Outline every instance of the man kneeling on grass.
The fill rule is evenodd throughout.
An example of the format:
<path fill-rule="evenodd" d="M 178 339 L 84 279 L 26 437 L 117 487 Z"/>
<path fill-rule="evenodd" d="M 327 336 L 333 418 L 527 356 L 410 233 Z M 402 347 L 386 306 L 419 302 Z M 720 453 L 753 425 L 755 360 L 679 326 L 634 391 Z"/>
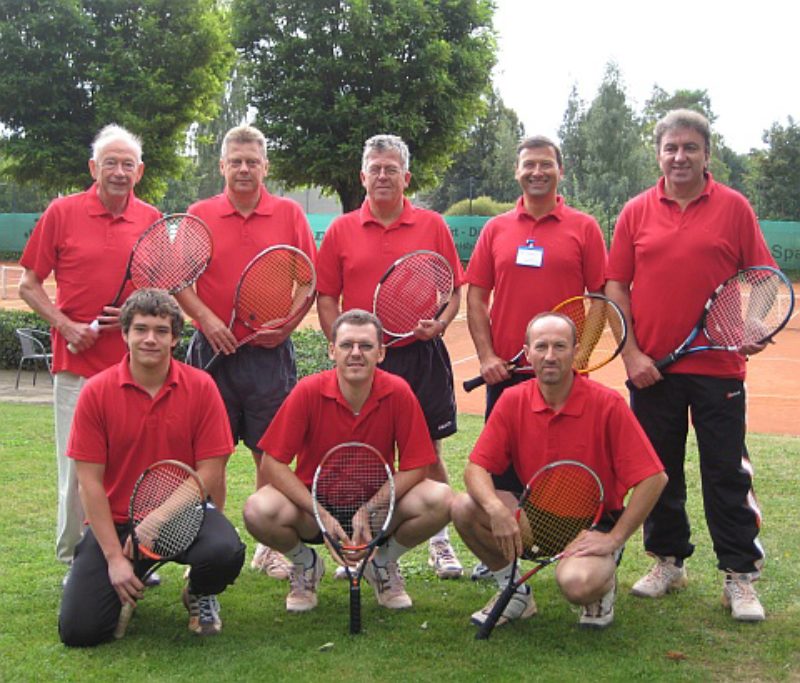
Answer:
<path fill-rule="evenodd" d="M 541 467 L 563 458 L 582 462 L 598 474 L 605 492 L 603 515 L 595 530 L 584 531 L 569 545 L 555 572 L 558 585 L 567 600 L 581 607 L 580 625 L 603 629 L 613 621 L 616 586 L 616 569 L 625 541 L 639 527 L 655 503 L 667 481 L 661 463 L 621 395 L 572 371 L 577 346 L 575 324 L 561 314 L 543 313 L 534 317 L 527 329 L 525 352 L 537 378 L 506 390 L 500 398 L 472 452 L 464 475 L 467 491 L 453 499 L 452 520 L 463 539 L 476 556 L 488 566 L 501 589 L 507 585 L 514 565 L 512 560 L 522 552 L 520 528 L 514 513 L 521 491 L 495 490 L 491 475 L 503 473 L 511 464 L 521 482 L 527 482 Z M 521 585 L 498 620 L 498 625 L 534 615 L 537 609 L 529 585 Z M 476 626 L 484 623 L 500 593 L 470 619 Z M 623 508 L 624 495 L 632 488 L 627 507 Z"/>
<path fill-rule="evenodd" d="M 311 545 L 323 542 L 314 516 L 310 489 L 316 468 L 325 454 L 333 447 L 346 442 L 363 442 L 377 449 L 392 466 L 397 451 L 399 471 L 395 473 L 396 506 L 388 532 L 388 540 L 377 549 L 364 572 L 381 606 L 391 609 L 409 608 L 412 604 L 397 564 L 401 555 L 447 525 L 452 494 L 448 485 L 425 478 L 426 467 L 437 460 L 420 405 L 405 380 L 376 368 L 384 354 L 382 326 L 376 317 L 366 311 L 353 309 L 339 316 L 333 324 L 329 355 L 336 368 L 302 379 L 289 395 L 258 445 L 266 451 L 261 465 L 270 483 L 248 498 L 244 511 L 245 526 L 257 540 L 284 553 L 293 563 L 285 609 L 291 612 L 305 612 L 317 606 L 317 588 L 325 570 L 323 559 Z M 294 472 L 288 465 L 297 457 Z"/>
<path fill-rule="evenodd" d="M 226 462 L 234 446 L 221 397 L 211 377 L 172 358 L 172 351 L 179 340 L 184 320 L 176 302 L 163 290 L 143 289 L 132 293 L 120 312 L 121 332 L 130 352 L 122 361 L 89 379 L 78 400 L 67 453 L 76 462 L 80 496 L 89 522 L 75 553 L 72 569 L 64 587 L 59 618 L 60 640 L 70 646 L 91 646 L 112 638 L 123 604 L 137 604 L 145 588 L 134 570 L 128 518 L 129 501 L 137 478 L 148 466 L 165 459 L 179 460 L 197 471 L 212 499 L 195 542 L 174 561 L 191 567 L 182 598 L 189 613 L 189 629 L 199 635 L 213 635 L 222 630 L 217 596 L 238 577 L 246 550 L 232 524 L 220 513 L 224 503 Z"/>

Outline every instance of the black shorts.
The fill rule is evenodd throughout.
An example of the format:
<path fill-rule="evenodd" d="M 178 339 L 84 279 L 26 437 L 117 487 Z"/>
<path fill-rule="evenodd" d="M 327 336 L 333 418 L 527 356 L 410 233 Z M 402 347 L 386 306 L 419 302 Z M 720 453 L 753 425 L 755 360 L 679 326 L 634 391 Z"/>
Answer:
<path fill-rule="evenodd" d="M 261 453 L 257 445 L 285 398 L 297 382 L 294 348 L 291 340 L 287 339 L 282 345 L 271 349 L 245 345 L 241 347 L 233 355 L 221 355 L 211 372 L 225 404 L 234 441 L 243 441 L 250 450 Z M 186 362 L 195 367 L 203 368 L 214 354 L 207 340 L 198 330 L 193 337 L 187 352 Z"/>
<path fill-rule="evenodd" d="M 417 341 L 406 346 L 386 348 L 386 357 L 380 366 L 383 370 L 401 377 L 407 381 L 419 401 L 426 420 L 431 438 L 436 441 L 449 436 L 457 432 L 455 397 L 451 361 L 444 343 L 440 336 L 428 341 Z"/>

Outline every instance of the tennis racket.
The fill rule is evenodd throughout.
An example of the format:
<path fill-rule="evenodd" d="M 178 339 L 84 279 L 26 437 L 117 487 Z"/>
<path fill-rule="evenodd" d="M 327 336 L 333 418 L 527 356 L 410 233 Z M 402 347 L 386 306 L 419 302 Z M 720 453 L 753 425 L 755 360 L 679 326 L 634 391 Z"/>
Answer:
<path fill-rule="evenodd" d="M 131 251 L 123 280 L 110 306 L 117 307 L 120 303 L 128 282 L 132 282 L 135 289 L 148 287 L 164 289 L 173 294 L 193 284 L 205 270 L 211 259 L 213 250 L 211 232 L 202 220 L 189 214 L 172 214 L 164 216 L 149 227 L 138 238 Z M 99 329 L 100 324 L 97 318 L 89 325 L 95 330 Z M 71 343 L 67 347 L 73 354 L 78 351 Z"/>
<path fill-rule="evenodd" d="M 361 630 L 361 606 L 360 585 L 363 573 L 374 549 L 385 536 L 390 525 L 395 503 L 395 488 L 391 469 L 380 453 L 369 444 L 350 442 L 335 446 L 324 455 L 315 473 L 312 485 L 313 512 L 318 525 L 330 549 L 343 562 L 350 587 L 350 634 L 358 634 Z"/>
<path fill-rule="evenodd" d="M 139 477 L 134 487 L 129 508 L 134 571 L 145 582 L 150 575 L 166 562 L 174 559 L 186 551 L 195 540 L 202 526 L 206 511 L 206 495 L 202 481 L 195 471 L 184 463 L 173 460 L 162 460 L 148 467 Z M 113 636 L 118 639 L 123 637 L 132 616 L 134 608 L 130 603 L 124 603 Z"/>
<path fill-rule="evenodd" d="M 537 565 L 519 579 L 515 579 L 518 559 L 514 559 L 510 580 L 476 634 L 476 640 L 488 639 L 501 616 L 517 589 L 541 569 L 559 560 L 567 546 L 584 530 L 592 528 L 600 519 L 603 507 L 603 487 L 598 477 L 591 468 L 579 462 L 568 460 L 561 460 L 547 465 L 535 473 L 526 486 L 519 500 L 517 514 L 523 546 L 522 559 L 535 561 Z"/>
<path fill-rule="evenodd" d="M 624 316 L 617 304 L 601 294 L 591 293 L 579 296 L 571 297 L 558 304 L 552 311 L 562 314 L 570 318 L 576 327 L 579 346 L 572 366 L 577 372 L 584 374 L 596 370 L 610 362 L 619 355 L 627 340 L 627 328 Z M 527 359 L 523 348 L 507 363 L 507 367 L 512 373 L 531 372 L 532 368 Z M 482 376 L 477 376 L 463 383 L 464 391 L 469 392 L 486 383 Z"/>
<path fill-rule="evenodd" d="M 275 245 L 264 250 L 255 256 L 243 270 L 236 288 L 229 329 L 233 330 L 237 319 L 252 332 L 237 341 L 237 348 L 249 343 L 262 331 L 279 329 L 303 315 L 316 294 L 316 273 L 312 261 L 302 250 L 290 245 Z M 209 372 L 218 360 L 221 352 L 217 352 L 203 368 Z"/>
<path fill-rule="evenodd" d="M 388 338 L 387 347 L 411 336 L 421 320 L 435 320 L 444 310 L 452 297 L 454 289 L 454 275 L 449 262 L 441 254 L 427 250 L 418 250 L 405 255 L 394 262 L 382 276 L 374 292 L 373 311 L 380 321 Z"/>
<path fill-rule="evenodd" d="M 765 265 L 741 270 L 716 288 L 705 304 L 699 321 L 684 341 L 674 351 L 655 363 L 655 367 L 660 371 L 687 355 L 708 350 L 736 351 L 745 344 L 763 344 L 772 339 L 790 320 L 794 307 L 794 294 L 791 282 L 777 269 Z M 701 331 L 709 342 L 692 346 Z"/>

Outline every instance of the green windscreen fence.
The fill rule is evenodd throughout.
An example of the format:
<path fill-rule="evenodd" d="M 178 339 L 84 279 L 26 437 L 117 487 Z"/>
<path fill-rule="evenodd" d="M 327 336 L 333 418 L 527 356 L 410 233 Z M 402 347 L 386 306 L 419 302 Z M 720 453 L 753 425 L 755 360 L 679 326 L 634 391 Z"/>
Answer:
<path fill-rule="evenodd" d="M 761 221 L 761 226 L 773 257 L 781 269 L 795 273 L 800 272 L 800 222 Z M 0 214 L 0 251 L 13 253 L 22 251 L 37 219 L 39 214 Z M 488 218 L 484 216 L 456 216 L 444 217 L 450 229 L 460 256 L 463 261 L 468 261 L 481 230 Z M 327 229 L 337 214 L 309 214 L 308 219 L 317 244 L 321 242 Z"/>

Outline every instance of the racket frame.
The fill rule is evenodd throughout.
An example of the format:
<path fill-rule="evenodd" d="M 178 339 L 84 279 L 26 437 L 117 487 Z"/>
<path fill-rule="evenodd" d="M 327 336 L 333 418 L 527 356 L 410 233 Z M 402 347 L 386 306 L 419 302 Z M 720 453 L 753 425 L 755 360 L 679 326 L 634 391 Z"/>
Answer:
<path fill-rule="evenodd" d="M 196 539 L 197 535 L 202 527 L 207 509 L 207 495 L 202 480 L 195 470 L 185 463 L 177 460 L 165 459 L 152 464 L 142 472 L 135 483 L 129 504 L 129 519 L 130 535 L 134 572 L 146 586 L 148 578 L 164 564 L 176 558 L 188 549 Z M 159 555 L 143 546 L 139 542 L 136 531 L 138 524 L 136 506 L 138 492 L 149 473 L 157 468 L 173 467 L 183 471 L 186 475 L 185 482 L 194 481 L 197 486 L 199 493 L 197 504 L 200 509 L 200 518 L 195 535 L 184 544 L 182 548 L 168 556 Z M 136 606 L 130 603 L 123 603 L 113 635 L 116 640 L 124 637 Z M 141 565 L 145 562 L 154 562 L 144 574 L 141 574 Z"/>
<path fill-rule="evenodd" d="M 233 306 L 228 327 L 232 333 L 237 319 L 252 332 L 236 342 L 237 349 L 245 345 L 257 337 L 260 332 L 279 329 L 305 315 L 309 303 L 313 302 L 316 292 L 317 274 L 312 259 L 301 249 L 292 245 L 284 244 L 277 244 L 266 248 L 253 257 L 243 270 L 237 283 L 233 301 Z M 286 250 L 298 254 L 307 262 L 311 278 L 308 284 L 308 294 L 305 298 L 302 305 L 297 307 L 289 316 L 255 328 L 249 322 L 238 315 L 238 307 L 242 291 L 247 275 L 261 260 L 276 250 Z M 207 373 L 211 371 L 218 361 L 221 352 L 217 351 L 203 368 Z"/>
<path fill-rule="evenodd" d="M 455 278 L 452 267 L 448 260 L 441 254 L 432 250 L 420 249 L 408 253 L 395 260 L 384 273 L 377 284 L 373 296 L 373 313 L 380 319 L 378 312 L 380 295 L 384 288 L 384 284 L 395 271 L 416 256 L 425 255 L 433 258 L 444 267 L 445 271 L 449 277 L 449 295 L 445 297 L 436 310 L 430 318 L 420 318 L 420 320 L 427 319 L 436 320 L 448 306 L 453 296 L 455 282 Z M 384 335 L 390 339 L 385 343 L 387 347 L 413 336 L 416 325 L 412 330 L 404 332 L 389 331 L 381 320 L 384 330 Z"/>
<path fill-rule="evenodd" d="M 350 615 L 349 630 L 352 635 L 361 634 L 361 581 L 368 562 L 369 562 L 376 547 L 386 536 L 394 514 L 396 493 L 393 473 L 391 468 L 378 450 L 369 444 L 358 442 L 346 442 L 333 447 L 325 454 L 316 469 L 311 488 L 313 514 L 322 535 L 334 555 L 341 559 L 348 579 L 350 600 Z M 331 534 L 323 522 L 321 511 L 324 507 L 319 499 L 321 495 L 319 483 L 327 461 L 339 451 L 348 448 L 364 448 L 372 453 L 385 469 L 387 477 L 386 482 L 389 497 L 386 516 L 380 528 L 369 543 L 358 545 L 344 545 Z M 354 568 L 345 560 L 345 556 L 355 552 L 365 553 Z M 343 522 L 334 516 L 341 526 Z M 326 509 L 329 515 L 334 515 Z"/>
<path fill-rule="evenodd" d="M 554 555 L 539 555 L 523 548 L 522 559 L 533 560 L 537 564 L 516 581 L 515 577 L 520 557 L 514 557 L 509 581 L 494 604 L 485 621 L 479 627 L 475 637 L 478 640 L 485 640 L 489 638 L 496 625 L 517 589 L 543 568 L 560 560 L 566 547 L 573 541 L 581 531 L 594 529 L 603 514 L 604 494 L 604 488 L 597 474 L 586 464 L 573 460 L 560 460 L 548 464 L 541 468 L 531 477 L 519 498 L 517 508 L 515 513 L 518 521 L 524 513 L 524 507 L 540 477 L 554 468 L 564 466 L 577 467 L 590 474 L 597 488 L 596 509 L 591 522 L 579 530 L 575 537 L 566 541 L 559 552 Z"/>
<path fill-rule="evenodd" d="M 736 274 L 727 279 L 714 290 L 704 305 L 699 321 L 686 338 L 676 349 L 659 360 L 654 362 L 654 366 L 659 372 L 686 356 L 695 353 L 705 351 L 720 351 L 737 352 L 739 347 L 735 346 L 714 344 L 712 335 L 707 328 L 706 322 L 713 305 L 728 284 L 739 279 L 743 274 L 754 271 L 766 272 L 776 277 L 778 288 L 782 284 L 789 296 L 789 304 L 782 322 L 770 333 L 755 343 L 760 344 L 768 343 L 786 326 L 791 318 L 795 304 L 795 296 L 791 281 L 779 269 L 769 266 L 754 266 L 739 270 Z M 711 343 L 698 346 L 690 346 L 702 331 Z M 779 290 L 776 297 L 781 295 Z"/>

